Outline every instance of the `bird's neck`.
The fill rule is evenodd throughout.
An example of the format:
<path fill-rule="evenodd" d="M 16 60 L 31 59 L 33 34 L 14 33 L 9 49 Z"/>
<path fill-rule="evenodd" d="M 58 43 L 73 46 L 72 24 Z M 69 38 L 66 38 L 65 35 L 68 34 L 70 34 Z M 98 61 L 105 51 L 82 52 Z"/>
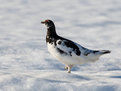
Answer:
<path fill-rule="evenodd" d="M 56 37 L 57 35 L 56 31 L 55 26 L 49 26 L 47 29 L 47 36 L 52 37 Z"/>

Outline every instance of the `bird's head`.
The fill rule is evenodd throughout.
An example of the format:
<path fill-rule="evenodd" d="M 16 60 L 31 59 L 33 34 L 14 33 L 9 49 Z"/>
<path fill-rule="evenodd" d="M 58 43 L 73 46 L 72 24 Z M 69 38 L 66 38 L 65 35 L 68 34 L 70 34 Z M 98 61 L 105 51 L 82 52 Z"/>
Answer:
<path fill-rule="evenodd" d="M 48 27 L 53 27 L 54 25 L 53 21 L 51 20 L 44 20 L 46 21 L 42 21 L 41 23 L 46 25 Z"/>

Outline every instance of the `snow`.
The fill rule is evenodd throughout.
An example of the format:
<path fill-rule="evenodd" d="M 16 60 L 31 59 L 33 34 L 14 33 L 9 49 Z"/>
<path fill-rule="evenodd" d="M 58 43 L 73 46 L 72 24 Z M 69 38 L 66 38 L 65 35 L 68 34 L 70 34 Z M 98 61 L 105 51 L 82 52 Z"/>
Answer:
<path fill-rule="evenodd" d="M 121 23 L 120 19 L 121 15 L 121 0 L 61 0 L 60 1 L 54 0 L 0 0 L 0 91 L 120 91 L 121 87 L 121 45 Z M 47 49 L 45 41 L 46 31 L 46 27 L 40 23 L 42 21 L 46 19 L 52 19 L 55 23 L 57 28 L 57 33 L 64 37 L 68 38 L 90 49 L 99 49 L 103 50 L 107 49 L 112 51 L 111 54 L 102 56 L 99 61 L 90 64 L 78 65 L 73 68 L 71 74 L 68 74 L 64 69 L 64 65 L 52 57 L 49 53 Z"/>

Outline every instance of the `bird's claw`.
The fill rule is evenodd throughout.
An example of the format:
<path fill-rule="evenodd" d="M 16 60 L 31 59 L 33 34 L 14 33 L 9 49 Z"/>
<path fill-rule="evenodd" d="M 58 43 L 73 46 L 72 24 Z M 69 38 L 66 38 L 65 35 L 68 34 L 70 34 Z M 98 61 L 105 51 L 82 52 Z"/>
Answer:
<path fill-rule="evenodd" d="M 71 71 L 68 71 L 68 73 L 71 73 Z"/>

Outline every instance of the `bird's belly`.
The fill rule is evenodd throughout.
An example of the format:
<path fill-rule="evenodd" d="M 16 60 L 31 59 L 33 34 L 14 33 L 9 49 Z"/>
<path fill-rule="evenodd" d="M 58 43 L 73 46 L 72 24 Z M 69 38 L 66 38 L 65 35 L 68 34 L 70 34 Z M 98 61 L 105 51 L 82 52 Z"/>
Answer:
<path fill-rule="evenodd" d="M 59 52 L 55 46 L 50 44 L 47 44 L 48 48 L 48 50 L 52 56 L 53 56 L 58 60 L 63 63 L 66 64 L 70 63 L 71 62 L 70 58 L 71 59 L 70 57 L 64 54 L 59 53 Z"/>
<path fill-rule="evenodd" d="M 56 46 L 49 44 L 47 44 L 48 48 L 48 50 L 50 53 L 52 55 L 58 60 L 63 63 L 67 65 L 74 64 L 83 64 L 89 62 L 89 61 L 82 57 L 78 56 L 74 54 L 72 54 L 72 56 L 64 54 L 59 53 L 59 52 L 56 47 Z"/>

